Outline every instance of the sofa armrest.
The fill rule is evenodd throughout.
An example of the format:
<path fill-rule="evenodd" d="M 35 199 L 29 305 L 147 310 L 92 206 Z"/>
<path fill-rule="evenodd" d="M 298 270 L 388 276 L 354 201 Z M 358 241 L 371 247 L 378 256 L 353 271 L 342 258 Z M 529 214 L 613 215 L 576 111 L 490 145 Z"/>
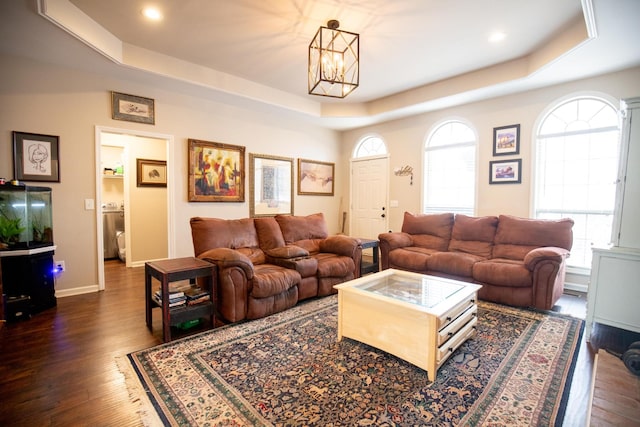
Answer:
<path fill-rule="evenodd" d="M 344 256 L 355 259 L 359 248 L 361 252 L 361 243 L 359 239 L 343 235 L 332 235 L 319 242 L 319 248 L 320 252 L 331 253 Z"/>
<path fill-rule="evenodd" d="M 249 280 L 253 279 L 254 273 L 254 269 L 253 264 L 247 256 L 235 250 L 227 248 L 214 248 L 206 251 L 199 255 L 198 258 L 211 262 L 217 265 L 220 271 L 232 267 L 238 267 L 242 269 L 248 281 Z"/>
<path fill-rule="evenodd" d="M 389 233 L 383 233 L 378 236 L 380 243 L 385 245 L 388 250 L 391 250 L 404 247 L 413 246 L 413 240 L 411 235 L 407 233 L 401 232 L 391 232 Z"/>
<path fill-rule="evenodd" d="M 314 276 L 316 275 L 318 266 L 318 262 L 316 258 L 310 257 L 300 257 L 298 258 L 291 258 L 287 259 L 283 258 L 268 258 L 268 262 L 275 265 L 289 269 L 297 271 L 301 276 L 303 278 Z"/>
<path fill-rule="evenodd" d="M 533 271 L 539 262 L 549 261 L 556 262 L 561 265 L 569 255 L 569 251 L 563 248 L 557 247 L 542 247 L 534 249 L 527 253 L 523 261 L 525 266 L 528 270 Z"/>

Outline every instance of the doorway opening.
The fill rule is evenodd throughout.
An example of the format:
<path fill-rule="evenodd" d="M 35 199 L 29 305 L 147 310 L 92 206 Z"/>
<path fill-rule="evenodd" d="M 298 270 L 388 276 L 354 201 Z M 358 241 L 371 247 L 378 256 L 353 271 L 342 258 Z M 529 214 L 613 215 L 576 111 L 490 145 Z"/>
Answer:
<path fill-rule="evenodd" d="M 173 178 L 172 169 L 173 136 L 146 132 L 104 127 L 96 127 L 96 222 L 99 290 L 104 290 L 106 281 L 105 276 L 105 261 L 111 263 L 118 262 L 127 267 L 141 267 L 148 261 L 170 258 L 174 253 L 175 243 L 172 223 Z M 157 162 L 166 162 L 166 186 L 143 186 L 138 160 L 151 160 Z M 111 223 L 112 216 L 116 218 L 115 225 Z"/>

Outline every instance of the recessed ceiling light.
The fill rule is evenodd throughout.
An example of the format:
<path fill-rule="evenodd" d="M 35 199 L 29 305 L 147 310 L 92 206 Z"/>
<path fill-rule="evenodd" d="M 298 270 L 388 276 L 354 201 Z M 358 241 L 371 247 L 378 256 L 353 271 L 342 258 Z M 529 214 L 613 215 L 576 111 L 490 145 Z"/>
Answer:
<path fill-rule="evenodd" d="M 162 19 L 162 15 L 160 11 L 157 8 L 153 7 L 147 7 L 142 10 L 142 14 L 146 17 L 151 20 L 158 21 Z"/>
<path fill-rule="evenodd" d="M 492 43 L 496 43 L 501 41 L 505 39 L 506 38 L 506 34 L 504 32 L 496 31 L 490 35 L 488 41 Z"/>

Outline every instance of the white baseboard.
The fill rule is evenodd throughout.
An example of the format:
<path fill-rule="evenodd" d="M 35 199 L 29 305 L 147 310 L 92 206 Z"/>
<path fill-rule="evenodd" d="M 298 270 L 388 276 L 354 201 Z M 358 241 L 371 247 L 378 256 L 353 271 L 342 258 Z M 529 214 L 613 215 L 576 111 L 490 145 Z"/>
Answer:
<path fill-rule="evenodd" d="M 588 285 L 575 283 L 565 282 L 564 287 L 564 289 L 583 293 L 587 293 L 588 291 Z"/>
<path fill-rule="evenodd" d="M 99 286 L 97 285 L 93 285 L 68 289 L 56 290 L 55 295 L 58 298 L 71 296 L 90 293 L 97 292 L 99 291 Z"/>

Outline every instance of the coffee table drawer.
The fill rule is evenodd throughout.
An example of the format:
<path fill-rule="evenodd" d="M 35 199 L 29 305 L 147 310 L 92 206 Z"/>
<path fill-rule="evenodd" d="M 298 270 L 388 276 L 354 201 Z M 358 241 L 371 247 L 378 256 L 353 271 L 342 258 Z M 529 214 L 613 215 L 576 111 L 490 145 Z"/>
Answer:
<path fill-rule="evenodd" d="M 451 321 L 448 325 L 438 331 L 438 338 L 437 345 L 440 346 L 446 342 L 450 339 L 473 318 L 477 316 L 477 307 L 475 304 L 471 306 L 459 316 Z"/>
<path fill-rule="evenodd" d="M 477 297 L 477 293 L 475 293 L 468 298 L 464 300 L 449 310 L 444 314 L 438 317 L 438 330 L 442 329 L 455 320 L 458 316 L 469 308 L 476 305 Z"/>
<path fill-rule="evenodd" d="M 466 324 L 449 340 L 443 345 L 438 348 L 436 361 L 438 366 L 439 367 L 459 346 L 476 333 L 475 327 L 477 323 L 477 317 L 472 317 L 471 321 Z"/>

